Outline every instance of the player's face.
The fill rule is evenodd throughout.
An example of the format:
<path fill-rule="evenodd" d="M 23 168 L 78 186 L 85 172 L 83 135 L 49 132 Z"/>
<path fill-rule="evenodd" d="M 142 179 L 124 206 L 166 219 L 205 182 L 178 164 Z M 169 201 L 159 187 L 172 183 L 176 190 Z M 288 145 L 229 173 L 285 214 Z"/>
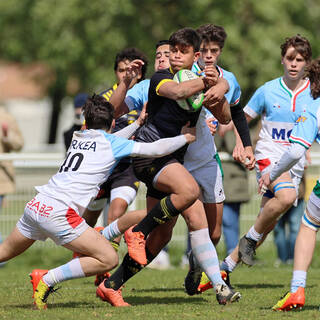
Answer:
<path fill-rule="evenodd" d="M 292 81 L 299 80 L 300 80 L 304 77 L 305 69 L 307 63 L 303 56 L 298 53 L 295 49 L 294 47 L 289 47 L 284 57 L 282 58 L 281 63 L 283 64 L 284 70 L 284 77 Z"/>
<path fill-rule="evenodd" d="M 172 68 L 175 73 L 180 70 L 183 69 L 191 69 L 193 64 L 198 58 L 200 53 L 199 52 L 195 52 L 192 46 L 170 46 L 170 53 L 169 58 L 170 64 Z"/>
<path fill-rule="evenodd" d="M 222 52 L 222 50 L 219 45 L 215 42 L 202 42 L 200 48 L 200 57 L 204 62 L 206 66 L 215 66 L 218 62 L 218 60 Z"/>
<path fill-rule="evenodd" d="M 169 49 L 169 45 L 167 44 L 159 46 L 156 50 L 155 61 L 154 67 L 155 71 L 156 71 L 169 68 L 170 67 L 169 58 L 169 53 L 170 55 Z"/>
<path fill-rule="evenodd" d="M 116 70 L 115 73 L 117 79 L 117 83 L 120 83 L 124 78 L 126 74 L 126 66 L 131 62 L 128 60 L 123 60 L 125 61 L 120 61 Z M 133 87 L 133 85 L 135 85 L 141 77 L 142 76 L 140 72 L 137 77 L 133 79 L 132 80 L 129 86 L 129 88 Z"/>

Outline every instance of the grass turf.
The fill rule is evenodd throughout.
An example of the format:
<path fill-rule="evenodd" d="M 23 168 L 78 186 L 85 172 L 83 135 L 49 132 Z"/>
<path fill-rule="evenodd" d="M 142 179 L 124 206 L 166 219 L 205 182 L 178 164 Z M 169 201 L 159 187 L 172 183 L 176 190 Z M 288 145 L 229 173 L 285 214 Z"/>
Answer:
<path fill-rule="evenodd" d="M 182 286 L 187 270 L 178 268 L 164 271 L 158 271 L 147 269 L 143 271 L 128 282 L 123 290 L 124 299 L 134 307 L 128 308 L 115 308 L 95 297 L 94 278 L 79 279 L 62 283 L 61 288 L 57 293 L 49 297 L 48 310 L 38 311 L 32 309 L 32 287 L 29 281 L 28 273 L 34 268 L 51 268 L 66 262 L 70 257 L 70 253 L 63 248 L 53 249 L 36 248 L 28 251 L 10 262 L 4 267 L 0 269 L 0 294 L 1 298 L 0 307 L 0 319 L 26 319 L 30 320 L 47 319 L 113 319 L 199 319 L 318 319 L 320 315 L 319 307 L 320 299 L 320 293 L 317 285 L 320 277 L 316 251 L 313 264 L 308 275 L 308 285 L 306 291 L 306 305 L 302 312 L 275 312 L 270 309 L 289 288 L 292 270 L 292 266 L 273 267 L 274 255 L 274 249 L 266 247 L 262 248 L 258 255 L 258 264 L 251 269 L 241 265 L 232 275 L 231 282 L 242 295 L 240 302 L 225 306 L 218 305 L 214 292 L 210 290 L 203 294 L 190 297 L 185 294 Z"/>

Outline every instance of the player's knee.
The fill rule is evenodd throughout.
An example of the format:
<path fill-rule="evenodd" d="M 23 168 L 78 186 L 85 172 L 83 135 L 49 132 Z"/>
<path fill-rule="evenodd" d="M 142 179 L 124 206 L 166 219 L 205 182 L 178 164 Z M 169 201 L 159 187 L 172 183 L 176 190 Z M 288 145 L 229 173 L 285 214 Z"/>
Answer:
<path fill-rule="evenodd" d="M 288 192 L 285 197 L 281 197 L 280 201 L 282 205 L 283 209 L 284 210 L 288 210 L 293 205 L 295 201 L 297 196 L 295 190 L 292 191 L 294 192 Z"/>
<path fill-rule="evenodd" d="M 188 200 L 193 203 L 195 201 L 199 198 L 200 192 L 200 190 L 198 185 L 195 181 L 194 183 L 186 184 L 185 189 L 185 195 Z"/>
<path fill-rule="evenodd" d="M 103 267 L 104 271 L 108 271 L 113 269 L 118 265 L 119 261 L 118 255 L 115 250 L 113 250 L 108 253 L 109 254 L 104 255 L 102 259 L 101 260 L 102 265 L 103 263 Z"/>

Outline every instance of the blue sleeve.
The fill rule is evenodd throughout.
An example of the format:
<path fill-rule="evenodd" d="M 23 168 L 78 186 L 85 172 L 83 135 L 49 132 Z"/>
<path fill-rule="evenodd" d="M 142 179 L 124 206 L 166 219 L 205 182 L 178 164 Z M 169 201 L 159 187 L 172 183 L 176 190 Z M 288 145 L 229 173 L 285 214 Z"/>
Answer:
<path fill-rule="evenodd" d="M 228 81 L 229 87 L 229 91 L 225 94 L 225 98 L 226 98 L 231 107 L 236 105 L 240 102 L 241 92 L 240 86 L 237 81 L 235 77 L 231 72 L 226 72 L 225 70 L 224 78 Z"/>
<path fill-rule="evenodd" d="M 265 87 L 264 85 L 259 88 L 256 91 L 247 104 L 248 107 L 258 114 L 262 114 L 265 109 Z"/>
<path fill-rule="evenodd" d="M 133 140 L 129 140 L 124 138 L 115 136 L 114 135 L 110 135 L 106 138 L 111 142 L 111 146 L 114 157 L 117 160 L 130 156 L 132 152 L 135 143 Z"/>
<path fill-rule="evenodd" d="M 294 143 L 298 143 L 302 145 L 307 149 L 310 148 L 315 139 L 318 138 L 319 132 L 317 114 L 314 113 L 309 111 L 305 111 L 297 120 L 289 138 L 289 141 Z"/>
<path fill-rule="evenodd" d="M 144 103 L 148 101 L 148 93 L 150 82 L 149 78 L 140 82 L 135 85 L 129 90 L 128 91 L 126 97 L 126 102 L 128 107 L 130 111 L 133 110 L 142 110 Z"/>

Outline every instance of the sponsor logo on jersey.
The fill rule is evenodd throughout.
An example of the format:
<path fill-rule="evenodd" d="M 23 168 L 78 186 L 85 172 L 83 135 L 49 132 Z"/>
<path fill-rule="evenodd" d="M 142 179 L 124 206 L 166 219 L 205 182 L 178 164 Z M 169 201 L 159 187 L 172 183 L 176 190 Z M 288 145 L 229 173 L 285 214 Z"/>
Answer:
<path fill-rule="evenodd" d="M 297 120 L 296 122 L 298 123 L 301 122 L 305 122 L 307 118 L 304 116 L 300 116 Z"/>
<path fill-rule="evenodd" d="M 285 141 L 290 137 L 292 130 L 293 129 L 288 130 L 288 131 L 284 128 L 279 129 L 277 128 L 272 128 L 272 139 L 275 140 L 281 140 Z"/>

